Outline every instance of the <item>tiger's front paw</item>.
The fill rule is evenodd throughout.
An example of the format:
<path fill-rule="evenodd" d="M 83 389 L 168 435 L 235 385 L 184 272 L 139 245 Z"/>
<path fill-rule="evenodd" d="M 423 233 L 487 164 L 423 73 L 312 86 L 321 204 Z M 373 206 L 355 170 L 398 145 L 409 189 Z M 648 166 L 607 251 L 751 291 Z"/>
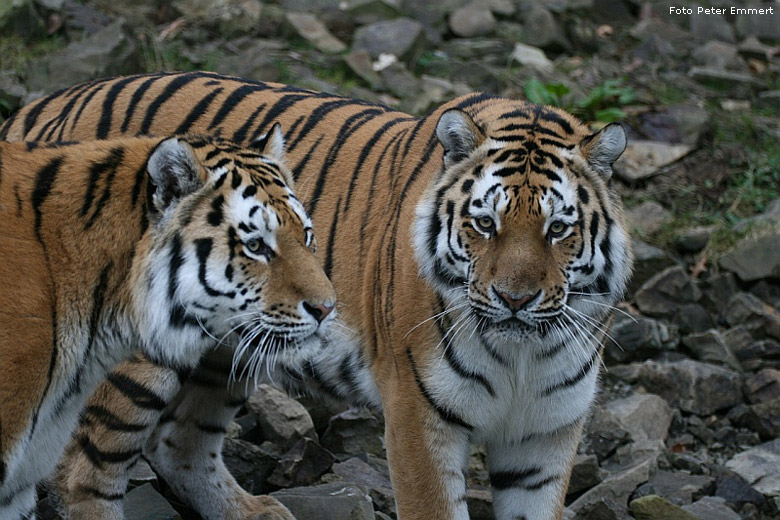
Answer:
<path fill-rule="evenodd" d="M 280 502 L 276 499 L 269 496 L 255 496 L 251 497 L 251 513 L 247 516 L 247 520 L 296 520 L 290 511 Z"/>

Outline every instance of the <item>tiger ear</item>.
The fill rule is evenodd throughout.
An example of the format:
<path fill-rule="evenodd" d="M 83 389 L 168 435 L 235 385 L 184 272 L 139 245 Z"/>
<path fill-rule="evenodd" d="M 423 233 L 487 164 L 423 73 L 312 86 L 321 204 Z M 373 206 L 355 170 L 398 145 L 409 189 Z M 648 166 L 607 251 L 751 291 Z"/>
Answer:
<path fill-rule="evenodd" d="M 626 133 L 623 127 L 617 123 L 611 123 L 598 132 L 584 138 L 580 144 L 580 148 L 584 157 L 593 169 L 607 178 L 611 177 L 612 173 L 612 165 L 620 156 L 626 148 L 627 140 Z"/>
<path fill-rule="evenodd" d="M 173 137 L 160 142 L 152 153 L 147 163 L 147 170 L 150 180 L 150 187 L 153 191 L 151 198 L 153 205 L 157 211 L 162 212 L 183 197 L 197 190 L 202 184 L 199 173 L 200 169 L 200 164 L 192 148 L 186 141 Z"/>
<path fill-rule="evenodd" d="M 449 109 L 442 114 L 437 124 L 436 134 L 444 149 L 444 158 L 445 168 L 464 159 L 484 141 L 485 137 L 470 115 L 459 109 Z"/>
<path fill-rule="evenodd" d="M 283 163 L 285 160 L 285 155 L 284 151 L 285 145 L 284 138 L 280 123 L 276 122 L 272 127 L 270 131 L 254 140 L 250 146 L 258 152 L 270 158 Z"/>

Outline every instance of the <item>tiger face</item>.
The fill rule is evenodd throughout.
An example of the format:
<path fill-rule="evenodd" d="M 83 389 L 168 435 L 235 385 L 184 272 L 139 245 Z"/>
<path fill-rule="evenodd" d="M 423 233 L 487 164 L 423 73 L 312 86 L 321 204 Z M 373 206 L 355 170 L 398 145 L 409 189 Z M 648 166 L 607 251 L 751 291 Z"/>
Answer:
<path fill-rule="evenodd" d="M 416 250 L 425 275 L 447 298 L 451 306 L 466 303 L 482 336 L 495 344 L 522 340 L 545 340 L 551 335 L 569 337 L 592 317 L 589 311 L 613 303 L 619 297 L 630 270 L 630 254 L 619 202 L 609 188 L 611 165 L 625 148 L 625 133 L 620 125 L 610 125 L 594 135 L 567 113 L 547 107 L 520 106 L 492 119 L 482 128 L 466 113 L 456 109 L 445 112 L 437 125 L 437 135 L 444 148 L 444 167 L 428 196 L 417 208 Z"/>
<path fill-rule="evenodd" d="M 162 208 L 154 225 L 161 228 L 152 257 L 167 267 L 150 271 L 157 273 L 151 281 L 151 291 L 165 296 L 155 299 L 171 310 L 167 313 L 160 309 L 145 309 L 148 319 L 169 321 L 168 332 L 199 334 L 206 340 L 214 338 L 238 349 L 235 356 L 251 355 L 258 359 L 271 351 L 297 346 L 313 335 L 322 333 L 334 319 L 335 292 L 314 256 L 316 246 L 310 219 L 292 191 L 293 178 L 285 163 L 281 130 L 277 124 L 264 140 L 255 146 L 259 152 L 239 150 L 227 142 L 201 149 L 198 142 L 190 140 L 191 147 L 175 139 L 162 142 L 149 161 L 149 170 L 154 183 L 154 172 L 176 169 L 185 170 L 197 162 L 186 158 L 190 152 L 206 166 L 205 171 L 196 171 L 191 181 L 202 186 L 176 205 L 167 206 L 166 200 L 187 187 L 157 184 L 150 196 L 152 206 Z M 167 148 L 181 148 L 179 155 Z M 151 343 L 163 343 L 162 337 Z"/>

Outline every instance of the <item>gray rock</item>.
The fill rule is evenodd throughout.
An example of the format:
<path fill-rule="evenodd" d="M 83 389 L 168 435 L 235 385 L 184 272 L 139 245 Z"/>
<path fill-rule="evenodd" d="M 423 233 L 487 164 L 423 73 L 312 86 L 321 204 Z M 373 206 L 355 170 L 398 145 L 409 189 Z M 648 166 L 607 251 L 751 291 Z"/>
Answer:
<path fill-rule="evenodd" d="M 629 432 L 634 440 L 665 440 L 667 436 L 672 417 L 672 410 L 663 398 L 656 395 L 635 393 L 627 397 L 608 402 L 605 406 L 606 410 L 613 414 L 622 424 L 625 430 Z"/>
<path fill-rule="evenodd" d="M 333 9 L 338 9 L 341 0 L 279 0 L 279 4 L 287 11 L 312 12 L 317 13 Z"/>
<path fill-rule="evenodd" d="M 629 228 L 642 236 L 652 235 L 661 229 L 665 225 L 673 220 L 672 214 L 657 202 L 651 201 L 646 201 L 626 211 L 626 215 L 628 220 Z"/>
<path fill-rule="evenodd" d="M 744 421 L 745 426 L 755 431 L 764 439 L 771 439 L 780 437 L 780 398 L 756 404 L 750 406 Z"/>
<path fill-rule="evenodd" d="M 589 490 L 569 505 L 569 509 L 580 518 L 593 518 L 592 511 L 598 507 L 600 503 L 606 503 L 612 507 L 607 508 L 620 515 L 621 510 L 625 512 L 628 499 L 637 486 L 650 480 L 657 468 L 655 461 L 647 460 L 638 465 L 607 477 L 603 482 Z M 607 517 L 599 516 L 595 518 L 622 518 L 626 516 Z"/>
<path fill-rule="evenodd" d="M 606 473 L 605 471 L 599 468 L 597 456 L 593 455 L 579 454 L 575 457 L 568 487 L 567 494 L 571 495 L 583 492 L 601 483 Z"/>
<path fill-rule="evenodd" d="M 614 341 L 608 341 L 605 350 L 607 359 L 623 363 L 642 360 L 652 357 L 664 351 L 671 351 L 679 344 L 680 338 L 679 332 L 676 326 L 654 319 L 639 315 L 633 319 L 629 317 L 618 314 L 610 330 L 611 335 Z"/>
<path fill-rule="evenodd" d="M 741 380 L 739 373 L 717 366 L 692 360 L 685 360 L 669 363 L 659 363 L 648 361 L 642 366 L 640 373 L 640 381 L 648 390 L 665 398 L 670 405 L 698 415 L 708 415 L 716 411 L 736 405 L 742 401 Z"/>
<path fill-rule="evenodd" d="M 687 511 L 694 514 L 700 520 L 741 520 L 740 515 L 726 505 L 726 501 L 720 497 L 708 496 L 702 498 L 694 503 L 682 507 Z"/>
<path fill-rule="evenodd" d="M 769 497 L 780 496 L 780 439 L 776 439 L 736 455 L 726 463 L 726 466 L 744 478 L 753 488 Z"/>
<path fill-rule="evenodd" d="M 416 76 L 409 71 L 403 63 L 396 62 L 380 71 L 380 75 L 383 83 L 390 92 L 401 99 L 414 98 L 420 93 L 420 82 Z"/>
<path fill-rule="evenodd" d="M 51 92 L 60 88 L 104 76 L 127 73 L 133 69 L 136 57 L 136 46 L 132 38 L 127 35 L 127 27 L 124 19 L 119 19 L 96 34 L 81 41 L 73 42 L 63 49 L 52 53 L 33 62 L 28 71 L 27 83 L 29 90 Z"/>
<path fill-rule="evenodd" d="M 670 462 L 674 468 L 686 471 L 695 474 L 701 474 L 705 473 L 706 469 L 704 462 L 692 454 L 683 452 L 685 453 L 670 453 Z"/>
<path fill-rule="evenodd" d="M 637 290 L 650 278 L 659 272 L 670 266 L 675 265 L 675 262 L 666 251 L 642 241 L 635 237 L 631 237 L 631 242 L 634 255 L 634 270 L 629 285 L 629 294 L 633 294 Z"/>
<path fill-rule="evenodd" d="M 26 97 L 27 93 L 26 89 L 15 72 L 3 69 L 0 73 L 0 105 L 3 105 L 6 110 L 14 111 L 20 106 L 22 100 Z"/>
<path fill-rule="evenodd" d="M 745 326 L 751 333 L 755 337 L 762 337 L 766 335 L 780 339 L 780 312 L 750 293 L 740 292 L 735 295 L 729 302 L 728 306 L 725 313 L 725 318 L 728 324 L 732 326 L 739 325 Z"/>
<path fill-rule="evenodd" d="M 267 450 L 245 441 L 226 438 L 223 444 L 222 456 L 227 468 L 241 486 L 248 491 L 255 494 L 267 492 L 269 488 L 266 482 L 278 464 L 278 456 Z"/>
<path fill-rule="evenodd" d="M 152 483 L 157 481 L 157 476 L 156 474 L 145 460 L 139 459 L 129 472 L 129 483 L 131 487 L 137 487 L 147 483 Z"/>
<path fill-rule="evenodd" d="M 4 35 L 16 34 L 30 40 L 45 36 L 45 24 L 43 19 L 38 13 L 33 4 L 33 0 L 6 0 L 0 4 L 0 32 Z"/>
<path fill-rule="evenodd" d="M 473 2 L 454 11 L 449 17 L 449 26 L 453 33 L 459 37 L 470 38 L 481 36 L 485 36 L 491 33 L 495 29 L 496 20 L 488 6 L 483 2 Z"/>
<path fill-rule="evenodd" d="M 780 255 L 776 253 L 780 250 L 780 232 L 754 239 L 745 239 L 741 241 L 729 252 L 720 259 L 719 264 L 722 268 L 734 272 L 742 280 L 748 282 L 770 277 L 780 278 Z"/>
<path fill-rule="evenodd" d="M 344 57 L 345 62 L 350 68 L 354 72 L 370 85 L 373 90 L 380 90 L 384 87 L 382 80 L 378 73 L 374 70 L 371 56 L 366 50 L 361 50 L 351 52 Z"/>
<path fill-rule="evenodd" d="M 763 368 L 780 368 L 780 343 L 770 339 L 755 341 L 732 348 L 740 362 L 745 370 L 759 370 Z"/>
<path fill-rule="evenodd" d="M 685 334 L 703 332 L 716 326 L 715 323 L 710 315 L 703 306 L 697 303 L 687 303 L 681 305 L 673 318 L 673 322 L 677 325 L 681 333 Z"/>
<path fill-rule="evenodd" d="M 780 225 L 780 197 L 767 204 L 764 210 L 761 214 L 748 218 L 742 220 L 733 226 L 733 230 L 737 232 L 743 232 L 747 230 L 749 226 L 776 226 Z M 780 100 L 780 91 L 767 91 L 759 94 L 759 98 L 768 93 L 777 92 L 778 94 L 778 100 Z"/>
<path fill-rule="evenodd" d="M 335 454 L 358 455 L 365 453 L 377 455 L 383 451 L 383 428 L 375 416 L 364 410 L 348 410 L 331 418 L 328 427 L 322 437 L 322 444 Z"/>
<path fill-rule="evenodd" d="M 335 456 L 311 439 L 305 438 L 299 440 L 290 450 L 281 457 L 276 468 L 268 480 L 269 484 L 280 487 L 294 487 L 311 485 L 329 470 L 335 461 Z"/>
<path fill-rule="evenodd" d="M 664 142 L 672 144 L 683 144 L 691 146 L 698 146 L 701 136 L 709 129 L 711 118 L 707 110 L 696 105 L 690 104 L 681 104 L 645 113 L 640 115 L 638 131 L 646 138 L 652 142 Z"/>
<path fill-rule="evenodd" d="M 658 471 L 649 482 L 637 488 L 634 498 L 650 495 L 658 495 L 664 497 L 674 504 L 679 505 L 685 505 L 713 492 L 715 481 L 713 477 L 702 475 L 692 475 L 686 472 Z"/>
<path fill-rule="evenodd" d="M 531 46 L 547 50 L 559 51 L 568 49 L 570 45 L 562 29 L 553 15 L 548 9 L 536 3 L 531 3 L 529 8 L 523 12 L 523 19 L 524 29 L 522 33 L 522 42 Z"/>
<path fill-rule="evenodd" d="M 493 520 L 492 493 L 487 490 L 468 488 L 466 494 L 467 506 L 470 520 Z"/>
<path fill-rule="evenodd" d="M 767 91 L 759 92 L 758 106 L 766 108 L 780 109 L 780 90 L 771 90 Z"/>
<path fill-rule="evenodd" d="M 765 368 L 757 373 L 747 377 L 745 383 L 745 393 L 748 399 L 752 403 L 761 403 L 780 398 L 780 370 L 769 368 Z"/>
<path fill-rule="evenodd" d="M 750 504 L 761 507 L 766 503 L 765 497 L 759 492 L 751 486 L 747 480 L 735 472 L 727 468 L 717 466 L 712 469 L 718 474 L 717 478 L 715 496 L 723 498 L 730 506 L 737 510 L 742 509 L 745 505 Z"/>
<path fill-rule="evenodd" d="M 345 11 L 357 24 L 362 25 L 374 23 L 395 18 L 399 15 L 402 1 L 396 0 L 351 0 L 347 3 Z"/>
<path fill-rule="evenodd" d="M 297 520 L 375 520 L 375 514 L 371 499 L 364 488 L 348 483 L 333 483 L 309 487 L 292 488 L 278 491 L 270 494 L 289 509 Z"/>
<path fill-rule="evenodd" d="M 630 504 L 631 511 L 637 520 L 697 520 L 695 515 L 671 503 L 667 500 L 657 495 L 649 495 L 633 500 Z"/>
<path fill-rule="evenodd" d="M 633 182 L 656 175 L 660 169 L 677 161 L 688 154 L 692 149 L 691 145 L 679 144 L 673 144 L 650 141 L 637 140 L 629 142 L 623 154 L 615 163 L 614 173 L 625 182 Z"/>
<path fill-rule="evenodd" d="M 393 20 L 380 22 L 361 27 L 354 33 L 353 44 L 353 50 L 367 50 L 374 59 L 378 58 L 380 54 L 392 54 L 403 60 L 411 59 L 422 48 L 425 39 L 422 25 L 417 21 L 407 18 L 397 18 Z"/>
<path fill-rule="evenodd" d="M 288 12 L 286 16 L 287 21 L 297 34 L 303 38 L 317 49 L 325 53 L 334 54 L 342 52 L 348 47 L 330 32 L 324 24 L 313 15 L 308 13 L 298 13 Z"/>
<path fill-rule="evenodd" d="M 608 470 L 612 473 L 622 471 L 648 460 L 661 467 L 670 467 L 671 463 L 668 461 L 667 448 L 665 444 L 662 440 L 650 440 L 644 437 L 639 440 L 619 447 L 604 465 L 603 468 Z"/>
<path fill-rule="evenodd" d="M 261 384 L 248 400 L 247 409 L 257 415 L 259 425 L 266 440 L 278 443 L 285 448 L 289 448 L 303 437 L 317 438 L 313 422 L 306 409 L 299 403 L 282 392 L 266 384 Z"/>
<path fill-rule="evenodd" d="M 353 457 L 343 462 L 334 464 L 332 472 L 337 476 L 347 482 L 358 482 L 362 486 L 368 489 L 369 494 L 377 509 L 393 516 L 397 514 L 395 507 L 395 498 L 392 489 L 390 479 L 359 458 Z"/>
<path fill-rule="evenodd" d="M 603 407 L 597 407 L 586 426 L 583 442 L 586 445 L 587 453 L 594 453 L 598 458 L 601 461 L 610 456 L 620 446 L 624 445 L 632 440 L 631 435 L 625 427 L 616 416 Z"/>
<path fill-rule="evenodd" d="M 519 64 L 533 68 L 543 72 L 551 72 L 553 69 L 553 63 L 549 60 L 541 49 L 520 43 L 516 43 L 511 55 L 511 60 L 519 63 Z"/>
<path fill-rule="evenodd" d="M 732 93 L 739 91 L 739 87 L 746 87 L 750 89 L 762 87 L 762 83 L 752 75 L 744 73 L 728 71 L 710 67 L 701 67 L 697 66 L 690 69 L 688 75 L 695 80 L 705 83 L 713 83 L 729 87 Z"/>
<path fill-rule="evenodd" d="M 702 296 L 700 301 L 711 314 L 719 316 L 727 306 L 732 297 L 739 291 L 735 276 L 731 273 L 727 272 L 723 272 L 708 279 L 701 284 Z"/>
<path fill-rule="evenodd" d="M 712 329 L 702 332 L 694 333 L 683 337 L 682 342 L 687 348 L 693 352 L 698 360 L 705 362 L 724 366 L 733 370 L 740 371 L 743 369 L 735 356 L 729 348 L 720 332 L 716 329 Z"/>
<path fill-rule="evenodd" d="M 703 250 L 707 245 L 709 243 L 711 232 L 710 228 L 702 227 L 698 227 L 685 230 L 676 237 L 675 244 L 678 250 L 684 253 L 697 253 Z"/>
<path fill-rule="evenodd" d="M 719 41 L 708 41 L 693 52 L 692 56 L 694 63 L 704 67 L 719 70 L 730 70 L 744 73 L 750 71 L 744 60 L 739 55 L 736 45 L 731 44 Z"/>
<path fill-rule="evenodd" d="M 680 304 L 697 302 L 701 297 L 701 292 L 681 266 L 672 266 L 657 274 L 646 282 L 634 296 L 638 307 L 645 314 L 656 317 L 671 317 L 678 311 Z"/>
<path fill-rule="evenodd" d="M 701 40 L 718 40 L 731 43 L 736 41 L 734 30 L 730 23 L 720 15 L 709 15 L 693 14 L 689 17 L 690 23 L 690 30 L 692 35 Z"/>
<path fill-rule="evenodd" d="M 145 484 L 130 491 L 124 498 L 122 502 L 125 517 L 135 520 L 181 520 L 181 517 L 177 511 L 155 490 L 151 484 Z"/>
<path fill-rule="evenodd" d="M 777 7 L 775 6 L 774 14 L 768 14 L 767 12 L 751 14 L 737 14 L 735 21 L 735 25 L 737 32 L 742 38 L 750 35 L 755 36 L 761 39 L 775 42 L 780 41 L 780 24 L 777 23 Z M 769 7 L 769 5 L 755 4 L 750 7 Z"/>

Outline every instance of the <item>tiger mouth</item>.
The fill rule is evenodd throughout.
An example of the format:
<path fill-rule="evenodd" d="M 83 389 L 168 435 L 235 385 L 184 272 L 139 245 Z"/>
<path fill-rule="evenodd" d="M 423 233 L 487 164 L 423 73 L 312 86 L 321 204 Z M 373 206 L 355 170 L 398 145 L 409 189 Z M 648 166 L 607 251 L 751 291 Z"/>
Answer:
<path fill-rule="evenodd" d="M 264 348 L 268 350 L 272 349 L 277 351 L 295 347 L 302 341 L 307 339 L 313 336 L 315 331 L 306 331 L 300 330 L 308 327 L 295 325 L 282 328 L 263 326 L 258 326 L 255 324 L 243 325 L 238 331 L 239 342 L 242 343 L 248 342 L 249 346 L 255 348 Z"/>

